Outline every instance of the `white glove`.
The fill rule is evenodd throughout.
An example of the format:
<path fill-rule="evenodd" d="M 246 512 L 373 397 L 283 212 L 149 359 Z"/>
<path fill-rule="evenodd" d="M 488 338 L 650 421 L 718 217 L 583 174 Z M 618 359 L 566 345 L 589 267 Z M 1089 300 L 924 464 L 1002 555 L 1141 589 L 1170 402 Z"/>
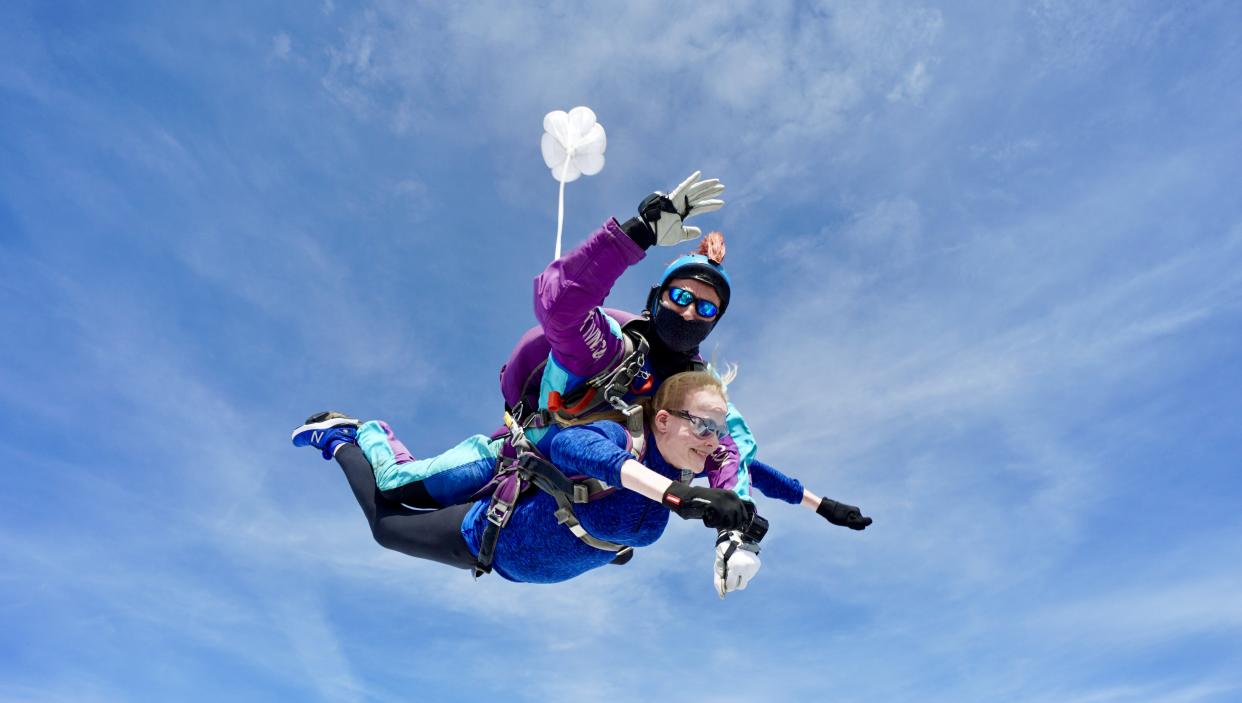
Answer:
<path fill-rule="evenodd" d="M 717 594 L 723 599 L 728 592 L 745 589 L 750 581 L 758 571 L 761 565 L 758 555 L 759 548 L 757 544 L 743 541 L 740 531 L 723 531 L 717 541 L 714 574 L 714 583 Z"/>
<path fill-rule="evenodd" d="M 655 245 L 670 246 L 701 236 L 702 232 L 698 227 L 684 226 L 683 222 L 688 218 L 720 209 L 725 201 L 715 198 L 726 188 L 718 179 L 698 180 L 702 172 L 696 171 L 668 195 L 658 192 L 647 197 L 639 206 L 639 215 L 655 235 Z"/>

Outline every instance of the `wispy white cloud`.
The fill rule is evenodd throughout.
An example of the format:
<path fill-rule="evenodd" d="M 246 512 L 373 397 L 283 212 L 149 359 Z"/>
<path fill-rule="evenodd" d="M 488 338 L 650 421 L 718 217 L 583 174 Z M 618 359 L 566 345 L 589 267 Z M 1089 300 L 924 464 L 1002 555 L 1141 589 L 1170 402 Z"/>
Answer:
<path fill-rule="evenodd" d="M 908 100 L 917 101 L 927 90 L 931 82 L 931 78 L 927 71 L 926 64 L 920 61 L 915 63 L 904 77 L 888 94 L 887 98 L 891 101 Z"/>
<path fill-rule="evenodd" d="M 278 60 L 287 60 L 290 56 L 292 52 L 292 39 L 288 33 L 280 32 L 273 36 L 271 48 L 271 55 Z"/>
<path fill-rule="evenodd" d="M 1069 634 L 1111 647 L 1148 647 L 1192 636 L 1217 633 L 1235 637 L 1242 632 L 1242 610 L 1235 595 L 1242 584 L 1242 574 L 1226 569 L 1222 574 L 1214 576 L 1195 573 L 1166 584 L 1143 584 L 1137 587 L 1120 588 L 1073 603 L 1047 608 L 1031 617 L 1034 628 L 1056 632 L 1063 637 Z"/>
<path fill-rule="evenodd" d="M 665 3 L 536 10 L 503 4 L 421 8 L 387 2 L 356 11 L 324 3 L 330 29 L 281 18 L 231 43 L 224 91 L 178 41 L 153 37 L 137 62 L 176 77 L 209 129 L 149 104 L 90 95 L 66 81 L 67 55 L 91 58 L 91 48 L 23 39 L 28 59 L 0 67 L 0 86 L 47 120 L 0 145 L 54 189 L 31 188 L 4 169 L 5 205 L 35 244 L 4 256 L 5 287 L 29 314 L 0 313 L 5 329 L 41 343 L 5 348 L 0 394 L 12 417 L 61 430 L 56 456 L 6 445 L 22 497 L 91 494 L 78 514 L 92 531 L 54 515 L 3 522 L 5 592 L 50 615 L 39 644 L 79 655 L 79 670 L 36 692 L 17 677 L 0 697 L 55 700 L 132 699 L 132 680 L 108 674 L 105 637 L 196 675 L 178 652 L 193 649 L 272 684 L 331 700 L 399 698 L 411 688 L 455 691 L 466 663 L 490 648 L 632 672 L 606 684 L 500 666 L 471 669 L 479 689 L 533 699 L 633 700 L 666 697 L 691 678 L 707 697 L 802 700 L 832 689 L 881 700 L 1226 701 L 1237 692 L 1237 676 L 1206 663 L 1190 673 L 1127 674 L 1142 649 L 1237 637 L 1236 570 L 1226 559 L 1214 568 L 1138 572 L 1128 585 L 1084 569 L 1133 566 L 1097 536 L 1099 517 L 1134 480 L 1117 449 L 1144 434 L 1126 410 L 1135 397 L 1167 409 L 1180 404 L 1163 381 L 1211 355 L 1191 340 L 1238 318 L 1242 289 L 1237 212 L 1207 199 L 1236 141 L 1205 146 L 1158 141 L 1074 155 L 1089 138 L 1066 118 L 1023 118 L 1031 99 L 1057 94 L 1043 79 L 1095 75 L 1134 49 L 1159 50 L 1183 15 L 1151 17 L 1134 3 L 998 5 L 986 33 L 955 7 L 869 3 L 712 5 L 677 21 Z M 738 230 L 739 270 L 753 308 L 742 298 L 716 336 L 743 371 L 732 391 L 758 432 L 763 455 L 827 495 L 859 502 L 878 522 L 861 535 L 832 527 L 802 508 L 764 503 L 774 526 L 755 585 L 721 603 L 710 592 L 710 534 L 678 520 L 663 541 L 623 569 L 608 567 L 558 587 L 511 584 L 409 559 L 375 546 L 335 467 L 285 444 L 293 404 L 348 402 L 403 416 L 420 446 L 478 427 L 459 421 L 477 384 L 436 347 L 459 348 L 463 317 L 487 340 L 494 312 L 464 312 L 442 281 L 470 283 L 470 297 L 513 297 L 484 258 L 437 280 L 461 253 L 445 244 L 485 250 L 533 222 L 552 200 L 535 149 L 542 112 L 583 102 L 600 107 L 619 148 L 597 189 L 582 189 L 583 211 L 679 175 L 688 162 L 734 175 L 724 222 Z M 97 233 L 111 233 L 121 253 L 83 277 L 75 257 Z M 1170 542 L 1220 552 L 1221 538 L 1196 529 Z M 490 207 L 498 232 L 481 234 L 457 221 Z M 470 168 L 471 185 L 435 180 L 440 163 Z M 1086 579 L 1077 591 L 1053 589 L 1067 569 Z M 265 73 L 253 95 L 237 65 Z M 1136 103 L 1126 114 L 1133 125 L 1157 114 Z M 1150 559 L 1178 563 L 1165 543 Z M 203 35 L 232 38 L 227 20 Z M 82 628 L 85 614 L 114 629 Z"/>
<path fill-rule="evenodd" d="M 850 119 L 862 117 L 868 103 L 884 99 L 896 82 L 904 83 L 903 94 L 913 98 L 927 89 L 925 65 L 944 26 L 940 12 L 930 9 L 889 12 L 869 3 L 808 7 L 778 4 L 701 7 L 682 21 L 670 21 L 664 5 L 645 3 L 619 7 L 585 7 L 563 15 L 509 4 L 464 6 L 434 10 L 385 3 L 352 19 L 341 46 L 333 47 L 325 87 L 362 116 L 397 115 L 400 132 L 417 126 L 426 133 L 441 133 L 444 126 L 411 116 L 414 107 L 436 103 L 447 110 L 482 97 L 480 108 L 462 115 L 446 138 L 462 141 L 485 133 L 500 141 L 529 140 L 510 118 L 513 113 L 539 115 L 556 104 L 586 102 L 602 106 L 633 133 L 656 135 L 610 156 L 610 172 L 646 176 L 650 162 L 676 143 L 702 151 L 708 169 L 728 163 L 752 176 L 738 181 L 732 200 L 738 204 L 785 185 L 807 172 L 808 164 L 793 157 L 840 135 Z M 684 115 L 686 119 L 656 124 L 666 114 Z M 728 159 L 718 156 L 726 143 Z M 500 178 L 523 178 L 501 172 Z"/>
<path fill-rule="evenodd" d="M 1169 23 L 1172 13 L 1167 13 L 1153 20 L 1142 17 L 1140 4 L 1129 0 L 1115 0 L 1095 4 L 1090 8 L 1085 8 L 1060 0 L 1040 0 L 1026 6 L 1026 13 L 1034 26 L 1034 35 L 1044 67 L 1096 70 L 1116 52 L 1116 48 L 1145 43 Z"/>

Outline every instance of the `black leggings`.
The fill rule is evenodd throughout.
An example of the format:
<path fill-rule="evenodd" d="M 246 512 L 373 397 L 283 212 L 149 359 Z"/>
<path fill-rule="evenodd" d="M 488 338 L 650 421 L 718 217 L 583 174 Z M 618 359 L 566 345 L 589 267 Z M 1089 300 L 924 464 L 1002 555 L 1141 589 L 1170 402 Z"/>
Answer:
<path fill-rule="evenodd" d="M 385 498 L 377 488 L 373 468 L 360 448 L 352 443 L 338 448 L 335 457 L 342 469 L 358 502 L 370 524 L 374 539 L 382 546 L 418 558 L 430 560 L 465 569 L 474 568 L 476 561 L 460 532 L 462 520 L 473 504 L 467 503 L 428 512 L 415 511 Z"/>

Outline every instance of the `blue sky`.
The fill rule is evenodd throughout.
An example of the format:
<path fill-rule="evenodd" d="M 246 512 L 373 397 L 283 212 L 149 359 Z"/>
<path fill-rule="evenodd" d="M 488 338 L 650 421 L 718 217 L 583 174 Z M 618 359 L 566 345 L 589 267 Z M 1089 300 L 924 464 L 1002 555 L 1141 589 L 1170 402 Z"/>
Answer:
<path fill-rule="evenodd" d="M 0 7 L 0 394 L 7 437 L 0 445 L 0 701 L 511 699 L 633 701 L 680 699 L 1206 703 L 1242 700 L 1242 461 L 1242 265 L 1241 6 L 1233 2 L 725 3 L 543 4 L 292 3 L 223 8 L 214 3 L 18 3 Z M 714 338 L 716 356 L 742 367 L 731 395 L 756 430 L 761 456 L 823 494 L 860 504 L 877 522 L 863 534 L 836 528 L 794 505 L 760 502 L 773 525 L 752 587 L 721 602 L 711 589 L 711 535 L 682 521 L 631 563 L 554 586 L 517 585 L 422 563 L 375 546 L 336 466 L 288 445 L 289 429 L 324 407 L 391 421 L 416 453 L 430 453 L 498 423 L 496 372 L 519 333 L 533 323 L 529 284 L 553 251 L 557 189 L 538 153 L 543 113 L 582 104 L 594 107 L 610 136 L 605 170 L 567 187 L 566 246 L 697 168 L 727 183 L 727 207 L 701 224 L 726 232 L 735 298 Z M 672 252 L 656 251 L 616 285 L 609 304 L 633 309 Z"/>

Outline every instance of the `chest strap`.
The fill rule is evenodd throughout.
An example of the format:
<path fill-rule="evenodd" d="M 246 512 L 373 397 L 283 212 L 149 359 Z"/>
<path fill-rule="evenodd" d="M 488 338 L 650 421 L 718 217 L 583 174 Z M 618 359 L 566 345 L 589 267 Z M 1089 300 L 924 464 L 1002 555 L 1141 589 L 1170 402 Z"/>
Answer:
<path fill-rule="evenodd" d="M 555 392 L 549 393 L 547 416 L 547 422 L 563 425 L 610 405 L 624 416 L 627 433 L 630 437 L 631 454 L 637 458 L 643 454 L 645 437 L 642 406 L 625 402 L 624 397 L 629 391 L 635 379 L 650 373 L 642 371 L 651 347 L 643 335 L 635 331 L 624 332 L 624 345 L 618 360 L 603 371 L 586 381 L 581 388 L 564 397 Z"/>

